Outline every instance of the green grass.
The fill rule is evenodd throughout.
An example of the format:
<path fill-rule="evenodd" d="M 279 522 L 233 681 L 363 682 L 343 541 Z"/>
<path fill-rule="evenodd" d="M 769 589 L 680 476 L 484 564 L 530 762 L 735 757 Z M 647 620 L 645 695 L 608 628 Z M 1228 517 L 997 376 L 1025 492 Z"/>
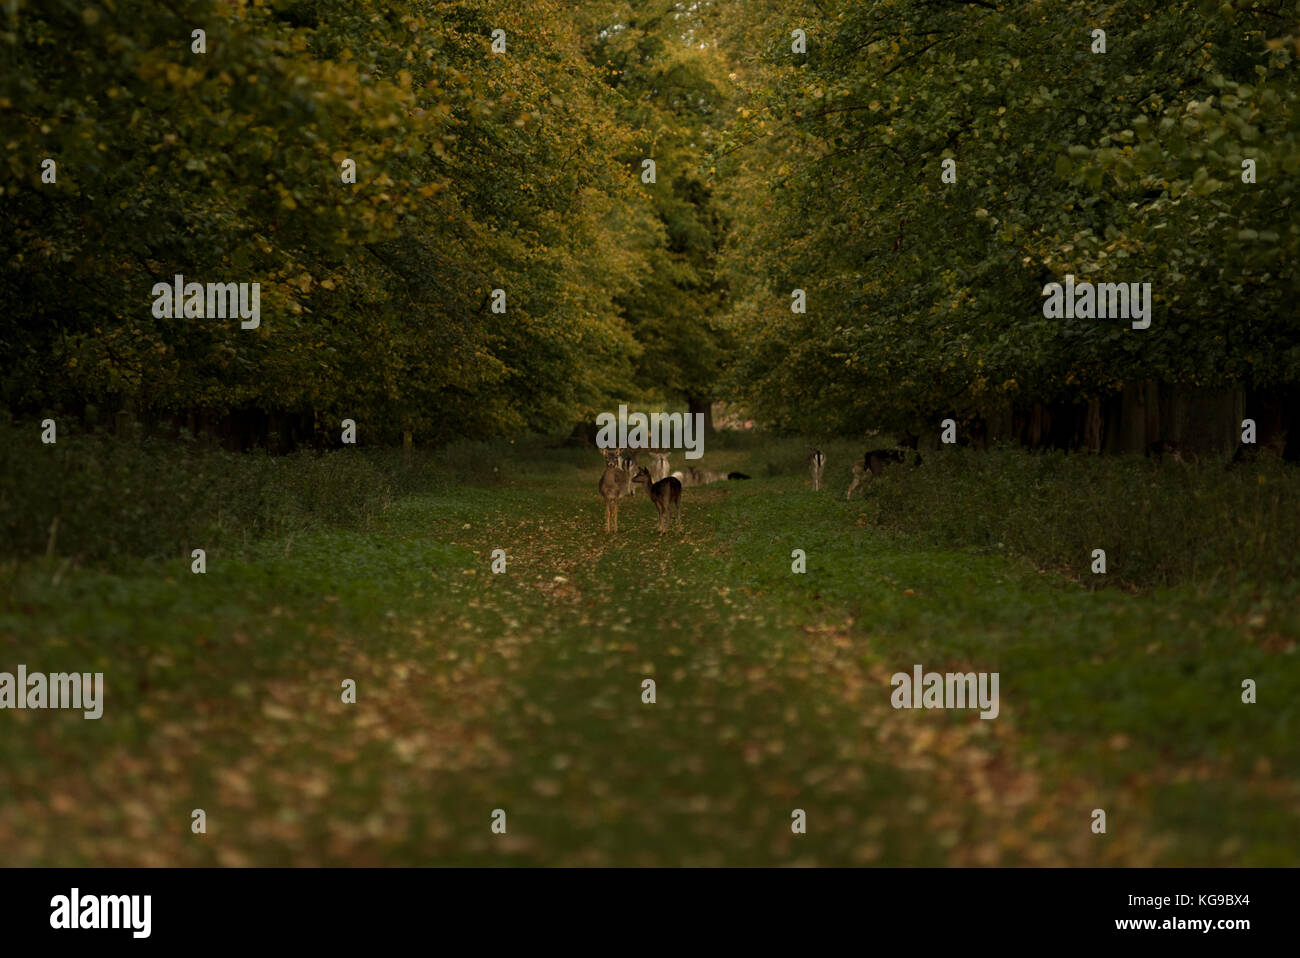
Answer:
<path fill-rule="evenodd" d="M 919 865 L 944 864 L 1295 865 L 1300 844 L 1300 676 L 1294 583 L 1243 574 L 1190 576 L 1177 585 L 1099 589 L 1048 562 L 1063 546 L 995 550 L 976 536 L 982 522 L 1001 536 L 1024 520 L 972 501 L 946 512 L 937 504 L 945 478 L 966 467 L 963 494 L 1039 468 L 1031 457 L 887 474 L 862 501 L 843 502 L 847 457 L 833 449 L 826 491 L 811 493 L 797 443 L 739 443 L 705 458 L 710 468 L 740 468 L 757 478 L 685 490 L 682 529 L 660 537 L 644 495 L 623 505 L 619 535 L 605 536 L 595 454 L 531 448 L 448 451 L 426 475 L 414 475 L 395 457 L 356 458 L 392 492 L 364 521 L 348 518 L 345 498 L 279 535 L 229 537 L 209 554 L 207 575 L 191 575 L 188 557 L 119 559 L 96 568 L 62 558 L 12 560 L 0 570 L 0 669 L 104 671 L 108 694 L 101 722 L 62 712 L 0 712 L 0 844 L 7 864 L 314 864 Z M 999 671 L 1001 716 L 982 722 L 973 711 L 892 710 L 888 675 L 912 668 Z M 1132 463 L 1093 477 L 1120 489 Z M 1240 703 L 1241 679 L 1258 681 L 1259 704 Z M 1108 834 L 1091 834 L 1091 809 L 1107 810 Z M 207 811 L 208 834 L 190 833 L 191 809 Z M 808 813 L 808 834 L 790 833 L 794 808 Z M 506 549 L 507 572 L 491 574 L 489 553 Z M 490 832 L 494 808 L 508 813 L 507 835 Z M 807 551 L 807 574 L 790 572 L 794 548 Z M 340 703 L 340 684 L 353 678 L 358 704 Z M 657 703 L 642 704 L 641 681 L 657 681 Z"/>

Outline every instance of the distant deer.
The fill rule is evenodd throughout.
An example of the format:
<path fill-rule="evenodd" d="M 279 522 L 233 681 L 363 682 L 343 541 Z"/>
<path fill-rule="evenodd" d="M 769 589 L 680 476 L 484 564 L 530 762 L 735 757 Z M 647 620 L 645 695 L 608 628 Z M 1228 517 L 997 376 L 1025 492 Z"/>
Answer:
<path fill-rule="evenodd" d="M 631 497 L 636 494 L 636 486 L 632 481 L 632 476 L 639 466 L 640 451 L 629 452 L 623 449 L 618 449 L 618 466 L 626 473 L 628 478 L 623 495 Z"/>
<path fill-rule="evenodd" d="M 1285 451 L 1285 440 L 1277 437 L 1267 442 L 1256 445 L 1243 443 L 1239 443 L 1237 449 L 1225 468 L 1231 468 L 1239 464 L 1283 459 Z"/>
<path fill-rule="evenodd" d="M 652 483 L 650 472 L 643 467 L 639 467 L 633 477 L 633 481 L 645 487 L 659 514 L 658 529 L 661 534 L 666 531 L 666 521 L 670 515 L 673 521 L 680 525 L 680 502 L 682 483 L 677 479 L 671 476 Z"/>
<path fill-rule="evenodd" d="M 650 470 L 652 480 L 656 482 L 665 478 L 670 474 L 669 463 L 669 453 L 651 453 L 652 463 Z"/>
<path fill-rule="evenodd" d="M 627 471 L 619 467 L 619 451 L 609 450 L 604 453 L 606 467 L 598 483 L 598 489 L 605 502 L 606 512 L 606 532 L 618 533 L 618 500 L 628 494 L 630 479 Z"/>
<path fill-rule="evenodd" d="M 860 459 L 854 462 L 852 469 L 852 482 L 846 493 L 846 500 L 850 499 L 854 491 L 869 476 L 878 477 L 888 463 L 905 463 L 910 453 L 913 458 L 913 467 L 919 467 L 923 461 L 916 449 L 916 437 L 908 436 L 900 444 L 899 448 L 870 450 Z"/>
<path fill-rule="evenodd" d="M 702 485 L 725 480 L 743 480 L 750 479 L 749 475 L 736 471 L 726 472 L 714 470 L 705 470 L 695 467 L 691 467 L 684 471 L 675 471 L 670 475 L 679 481 L 683 487 Z"/>
<path fill-rule="evenodd" d="M 1199 464 L 1199 457 L 1193 452 L 1186 449 L 1177 442 L 1170 440 L 1159 440 L 1149 444 L 1146 450 L 1146 456 L 1155 458 L 1159 464 L 1166 455 L 1174 461 L 1185 464 Z"/>
<path fill-rule="evenodd" d="M 817 448 L 812 448 L 809 458 L 810 469 L 812 477 L 814 491 L 818 491 L 826 463 L 826 458 L 823 452 Z"/>

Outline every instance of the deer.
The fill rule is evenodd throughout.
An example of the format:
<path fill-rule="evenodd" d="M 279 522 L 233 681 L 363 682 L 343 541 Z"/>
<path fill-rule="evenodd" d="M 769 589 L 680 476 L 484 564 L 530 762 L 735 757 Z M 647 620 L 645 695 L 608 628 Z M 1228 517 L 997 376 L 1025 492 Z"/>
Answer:
<path fill-rule="evenodd" d="M 632 476 L 639 466 L 640 451 L 629 452 L 624 449 L 618 449 L 618 467 L 628 475 L 623 495 L 630 497 L 635 495 L 637 486 L 632 482 Z"/>
<path fill-rule="evenodd" d="M 598 483 L 598 490 L 605 502 L 606 512 L 606 532 L 618 533 L 618 500 L 629 493 L 630 478 L 626 470 L 619 467 L 620 453 L 615 450 L 609 450 L 604 453 L 606 467 Z"/>
<path fill-rule="evenodd" d="M 1199 457 L 1193 452 L 1185 448 L 1177 442 L 1170 440 L 1158 440 L 1149 444 L 1146 450 L 1146 456 L 1155 458 L 1158 464 L 1164 460 L 1165 456 L 1169 456 L 1173 461 L 1185 464 L 1199 464 Z"/>
<path fill-rule="evenodd" d="M 677 478 L 671 476 L 652 483 L 650 471 L 643 467 L 638 467 L 632 481 L 644 486 L 651 500 L 658 510 L 658 530 L 662 535 L 666 530 L 666 521 L 671 514 L 672 519 L 680 526 L 680 503 L 682 484 Z"/>
<path fill-rule="evenodd" d="M 879 476 L 888 463 L 905 463 L 910 453 L 913 458 L 912 467 L 919 467 L 923 461 L 916 449 L 917 437 L 907 434 L 896 449 L 876 449 L 868 451 L 862 458 L 854 462 L 852 469 L 853 480 L 846 493 L 846 500 L 850 500 L 854 491 L 869 475 L 874 478 Z"/>
<path fill-rule="evenodd" d="M 669 474 L 669 453 L 651 453 L 652 463 L 650 470 L 652 480 L 656 482 L 666 478 Z"/>
<path fill-rule="evenodd" d="M 826 462 L 826 458 L 823 452 L 817 448 L 812 448 L 808 459 L 811 473 L 814 491 L 819 491 L 820 485 Z"/>
<path fill-rule="evenodd" d="M 752 478 L 748 475 L 737 471 L 726 472 L 715 470 L 704 470 L 693 466 L 684 471 L 673 471 L 670 476 L 677 479 L 683 487 L 708 484 L 725 480 L 746 480 Z"/>

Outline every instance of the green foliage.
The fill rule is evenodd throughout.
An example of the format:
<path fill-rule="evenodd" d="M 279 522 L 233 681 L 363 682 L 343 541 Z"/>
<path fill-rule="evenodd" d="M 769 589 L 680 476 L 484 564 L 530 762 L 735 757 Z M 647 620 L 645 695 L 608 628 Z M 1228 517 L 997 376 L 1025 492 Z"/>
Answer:
<path fill-rule="evenodd" d="M 1293 544 L 1300 539 L 1300 477 L 1278 460 L 1225 468 L 1221 461 L 1194 466 L 1140 459 L 1055 454 L 1029 455 L 1010 448 L 984 453 L 955 449 L 926 454 L 922 469 L 889 471 L 870 483 L 867 511 L 885 527 L 921 535 L 925 542 L 1028 557 L 1047 568 L 1062 571 L 1094 587 L 1110 585 L 1153 587 L 1185 583 L 1280 586 L 1300 580 L 1300 557 Z M 1092 549 L 1105 549 L 1108 570 L 1105 576 L 1091 574 Z"/>
<path fill-rule="evenodd" d="M 322 525 L 365 526 L 392 499 L 391 475 L 352 450 L 318 453 L 303 451 L 279 458 L 262 453 L 235 454 L 165 442 L 127 441 L 96 435 L 61 434 L 56 445 L 42 445 L 31 429 L 0 429 L 0 472 L 7 478 L 0 490 L 0 553 L 12 556 L 53 555 L 93 564 L 113 564 L 135 557 L 183 556 L 188 564 L 190 549 L 221 550 L 266 536 L 280 536 Z"/>
<path fill-rule="evenodd" d="M 605 62 L 587 59 L 603 5 L 591 5 L 586 24 L 561 0 L 519 5 L 491 0 L 238 3 L 186 0 L 159 6 L 136 0 L 99 6 L 11 3 L 0 42 L 11 62 L 0 99 L 0 139 L 6 147 L 0 279 L 0 401 L 18 409 L 133 408 L 142 413 L 276 411 L 366 422 L 373 441 L 490 436 L 570 423 L 624 395 L 644 334 L 654 357 L 643 378 L 671 392 L 711 368 L 706 316 L 716 298 L 707 272 L 713 244 L 690 197 L 699 191 L 689 122 L 665 104 L 641 125 L 639 100 L 610 84 Z M 190 281 L 261 282 L 263 323 L 255 332 L 215 319 L 157 319 L 151 313 L 153 284 L 180 274 Z M 628 163 L 652 145 L 664 146 L 660 192 L 643 190 Z M 671 33 L 652 38 L 662 61 L 692 63 Z M 57 160 L 57 183 L 40 183 L 41 160 Z M 207 53 L 190 52 L 194 25 L 206 29 Z M 507 54 L 488 51 L 493 29 L 506 30 Z M 507 291 L 507 313 L 490 312 L 491 289 Z M 665 380 L 674 355 L 700 361 Z M 356 185 L 340 180 L 343 160 L 356 162 Z M 665 324 L 650 323 L 649 312 L 663 308 Z M 626 297 L 642 303 L 630 318 Z M 648 88 L 659 67 L 637 81 Z"/>
<path fill-rule="evenodd" d="M 622 157 L 637 178 L 653 219 L 645 233 L 644 268 L 636 284 L 618 297 L 618 306 L 641 346 L 633 381 L 649 397 L 691 400 L 711 400 L 721 364 L 731 345 L 724 329 L 716 321 L 726 294 L 725 282 L 718 274 L 717 257 L 729 225 L 728 216 L 702 168 L 705 151 L 720 137 L 728 98 L 721 50 L 689 42 L 680 2 L 659 0 L 603 17 L 604 29 L 589 28 L 594 37 L 588 56 L 605 71 L 619 107 L 619 119 L 631 132 L 634 148 Z M 658 177 L 653 185 L 639 182 L 643 159 L 654 159 Z"/>
<path fill-rule="evenodd" d="M 0 490 L 0 556 L 28 557 L 49 554 L 81 564 L 115 568 L 136 558 L 183 557 L 187 565 L 191 548 L 203 548 L 211 555 L 269 537 L 290 536 L 321 528 L 366 529 L 400 497 L 444 489 L 459 483 L 496 488 L 516 480 L 521 473 L 563 475 L 573 470 L 572 453 L 529 437 L 481 442 L 458 440 L 438 449 L 415 448 L 408 457 L 399 449 L 350 448 L 321 452 L 303 450 L 282 457 L 260 452 L 233 454 L 198 444 L 148 440 L 136 441 L 60 430 L 58 443 L 44 446 L 31 428 L 1 427 L 0 432 L 0 473 L 7 478 Z"/>
<path fill-rule="evenodd" d="M 1204 13 L 1191 1 L 1094 6 L 1078 0 L 946 5 L 914 0 L 867 4 L 845 1 L 782 6 L 776 22 L 733 16 L 729 44 L 756 52 L 737 75 L 739 116 L 715 151 L 718 177 L 741 218 L 727 266 L 735 296 L 732 323 L 744 347 L 729 382 L 772 422 L 804 430 L 903 427 L 938 413 L 977 413 L 1011 401 L 1046 401 L 1103 395 L 1136 378 L 1203 385 L 1292 381 L 1298 371 L 1296 326 L 1284 317 L 1298 289 L 1293 268 L 1300 237 L 1291 209 L 1300 144 L 1297 140 L 1295 16 L 1280 19 L 1260 3 Z M 1083 279 L 1153 283 L 1154 325 L 1141 333 L 1118 321 L 1043 319 L 1041 288 L 1068 273 Z M 789 52 L 789 29 L 803 24 L 810 32 L 807 56 Z M 809 314 L 792 315 L 789 296 L 795 286 L 808 290 Z M 1260 161 L 1257 185 L 1241 183 L 1243 157 Z M 957 160 L 955 185 L 939 180 L 944 158 Z M 1090 52 L 1095 27 L 1107 31 L 1107 52 Z"/>

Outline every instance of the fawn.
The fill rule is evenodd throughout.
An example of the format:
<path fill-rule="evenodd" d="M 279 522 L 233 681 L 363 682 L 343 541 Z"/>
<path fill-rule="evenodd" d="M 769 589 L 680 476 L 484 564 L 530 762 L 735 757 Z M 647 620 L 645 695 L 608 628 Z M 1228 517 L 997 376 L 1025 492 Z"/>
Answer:
<path fill-rule="evenodd" d="M 823 452 L 817 448 L 812 448 L 808 461 L 809 461 L 813 484 L 814 491 L 818 491 L 826 463 L 826 458 Z"/>
<path fill-rule="evenodd" d="M 658 511 L 659 516 L 658 529 L 661 534 L 666 531 L 665 523 L 671 511 L 673 520 L 680 525 L 680 502 L 682 483 L 676 478 L 671 476 L 652 483 L 650 471 L 640 466 L 633 477 L 633 482 L 643 485 Z"/>
<path fill-rule="evenodd" d="M 605 502 L 606 512 L 606 532 L 618 532 L 618 499 L 629 494 L 630 480 L 628 472 L 619 466 L 620 455 L 618 451 L 610 450 L 604 453 L 606 464 L 606 468 L 598 483 L 598 489 Z"/>

